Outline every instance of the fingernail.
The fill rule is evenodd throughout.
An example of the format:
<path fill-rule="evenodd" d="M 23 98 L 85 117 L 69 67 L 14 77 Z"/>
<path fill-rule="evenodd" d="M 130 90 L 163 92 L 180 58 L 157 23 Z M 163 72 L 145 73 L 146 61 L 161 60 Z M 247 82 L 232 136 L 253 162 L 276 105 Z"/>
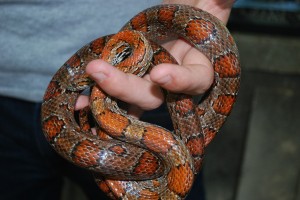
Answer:
<path fill-rule="evenodd" d="M 156 81 L 159 83 L 160 84 L 166 84 L 171 81 L 171 76 L 169 75 L 165 75 L 167 76 L 164 76 Z"/>
<path fill-rule="evenodd" d="M 97 73 L 92 73 L 90 76 L 97 82 L 99 83 L 103 81 L 107 78 L 107 75 L 103 74 L 105 73 L 99 72 L 95 72 Z"/>

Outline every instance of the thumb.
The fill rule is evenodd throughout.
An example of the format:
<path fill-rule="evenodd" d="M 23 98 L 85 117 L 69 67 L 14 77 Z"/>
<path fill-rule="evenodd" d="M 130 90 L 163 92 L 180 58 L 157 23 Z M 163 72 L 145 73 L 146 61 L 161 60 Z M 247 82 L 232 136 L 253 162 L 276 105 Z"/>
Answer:
<path fill-rule="evenodd" d="M 150 81 L 132 74 L 125 73 L 101 59 L 92 61 L 87 65 L 86 69 L 86 73 L 108 94 L 127 103 L 135 105 L 142 109 L 149 110 L 156 108 L 163 102 L 163 95 L 161 91 L 157 85 L 155 85 Z"/>

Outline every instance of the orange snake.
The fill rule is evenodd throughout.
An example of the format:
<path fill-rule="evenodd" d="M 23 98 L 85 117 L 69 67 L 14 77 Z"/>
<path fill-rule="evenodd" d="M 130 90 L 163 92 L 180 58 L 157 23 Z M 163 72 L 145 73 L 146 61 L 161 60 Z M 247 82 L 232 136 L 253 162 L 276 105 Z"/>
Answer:
<path fill-rule="evenodd" d="M 201 167 L 205 147 L 209 144 L 223 124 L 230 112 L 235 101 L 240 83 L 240 68 L 238 52 L 235 42 L 225 26 L 217 18 L 206 12 L 199 9 L 184 5 L 160 5 L 149 8 L 133 17 L 122 29 L 119 33 L 113 36 L 105 36 L 97 39 L 83 47 L 70 58 L 56 73 L 47 88 L 42 106 L 42 125 L 44 134 L 51 145 L 61 156 L 75 164 L 93 171 L 98 185 L 111 199 L 184 199 L 190 190 L 196 175 Z M 167 105 L 173 122 L 175 133 L 171 132 L 159 126 L 143 122 L 127 115 L 125 110 L 118 107 L 117 101 L 103 92 L 85 73 L 86 64 L 95 59 L 102 58 L 127 73 L 132 73 L 141 76 L 159 63 L 172 63 L 177 62 L 163 48 L 153 42 L 172 39 L 178 36 L 189 42 L 210 60 L 214 68 L 214 82 L 209 91 L 199 100 L 189 95 L 177 94 L 165 91 Z M 90 100 L 90 108 L 83 109 L 79 114 L 79 121 L 75 116 L 74 106 L 79 95 L 88 88 L 92 88 Z M 92 134 L 87 114 L 90 109 L 93 114 L 97 134 Z M 133 56 L 138 59 L 131 64 Z"/>

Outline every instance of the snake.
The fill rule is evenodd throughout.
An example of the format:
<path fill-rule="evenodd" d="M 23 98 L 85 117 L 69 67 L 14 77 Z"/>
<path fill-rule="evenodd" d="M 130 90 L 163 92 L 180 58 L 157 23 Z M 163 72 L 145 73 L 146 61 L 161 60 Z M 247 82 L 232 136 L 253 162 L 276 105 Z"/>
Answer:
<path fill-rule="evenodd" d="M 101 37 L 94 40 L 81 48 L 64 63 L 54 75 L 47 88 L 42 102 L 41 117 L 42 128 L 48 142 L 61 156 L 76 165 L 92 171 L 97 185 L 104 192 L 112 199 L 185 199 L 188 195 L 203 163 L 204 150 L 217 134 L 229 115 L 236 100 L 239 88 L 241 71 L 237 46 L 232 36 L 224 24 L 214 16 L 203 10 L 186 5 L 170 4 L 163 4 L 148 8 L 136 15 L 123 26 L 118 33 Z M 209 59 L 214 69 L 214 81 L 209 90 L 201 96 L 195 96 L 163 90 L 167 107 L 174 127 L 174 132 L 154 124 L 147 123 L 127 114 L 125 103 L 107 94 L 89 77 L 85 71 L 87 64 L 93 60 L 101 58 L 126 73 L 130 73 L 142 77 L 158 64 L 163 63 L 178 63 L 160 44 L 178 38 L 187 41 Z M 89 95 L 90 102 L 88 106 L 79 111 L 75 110 L 76 101 L 80 95 Z"/>

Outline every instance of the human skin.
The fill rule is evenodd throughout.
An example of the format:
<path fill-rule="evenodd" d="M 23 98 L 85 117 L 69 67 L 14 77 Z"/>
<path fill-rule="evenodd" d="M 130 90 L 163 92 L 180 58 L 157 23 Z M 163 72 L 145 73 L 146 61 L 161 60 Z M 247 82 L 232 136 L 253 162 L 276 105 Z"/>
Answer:
<path fill-rule="evenodd" d="M 175 58 L 179 64 L 160 64 L 154 67 L 149 74 L 141 78 L 131 74 L 126 74 L 100 59 L 95 60 L 89 63 L 86 68 L 86 73 L 107 93 L 129 104 L 129 114 L 138 117 L 141 115 L 144 110 L 151 110 L 160 106 L 164 100 L 164 96 L 161 91 L 161 87 L 169 91 L 194 95 L 202 94 L 208 89 L 209 89 L 213 81 L 213 69 L 209 60 L 201 53 L 184 40 L 179 39 L 163 44 L 163 45 Z M 185 4 L 200 8 L 214 15 L 218 18 L 225 24 L 227 23 L 234 0 L 164 0 L 161 4 Z M 88 101 L 87 97 L 80 97 L 77 102 L 76 108 L 79 109 L 85 106 Z"/>

